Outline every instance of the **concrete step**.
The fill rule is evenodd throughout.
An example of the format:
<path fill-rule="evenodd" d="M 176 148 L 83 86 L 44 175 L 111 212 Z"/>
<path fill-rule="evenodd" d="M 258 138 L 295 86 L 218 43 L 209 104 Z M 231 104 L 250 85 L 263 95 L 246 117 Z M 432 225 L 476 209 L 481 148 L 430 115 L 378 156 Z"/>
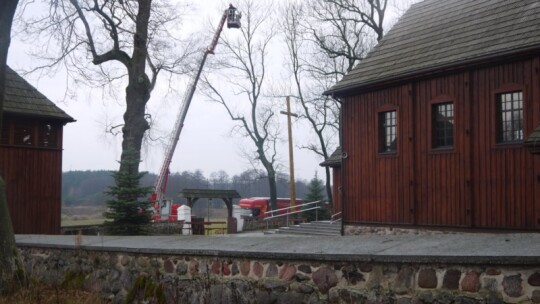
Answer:
<path fill-rule="evenodd" d="M 335 233 L 339 233 L 340 231 L 340 229 L 322 229 L 318 227 L 301 226 L 290 226 L 292 227 L 287 227 L 279 228 L 280 230 L 289 231 L 296 231 L 315 232 L 322 232 Z"/>
<path fill-rule="evenodd" d="M 319 232 L 319 231 L 323 232 L 340 233 L 341 229 L 337 229 L 331 228 L 332 229 L 318 227 L 300 226 L 292 226 L 290 227 L 283 227 L 284 230 L 291 231 L 304 231 Z"/>
<path fill-rule="evenodd" d="M 334 236 L 341 235 L 341 223 L 335 223 L 333 224 L 327 221 L 325 222 L 320 222 L 300 223 L 302 224 L 286 227 L 281 227 L 270 233 L 287 234 L 292 234 L 315 235 L 325 235 Z"/>
<path fill-rule="evenodd" d="M 307 223 L 302 223 L 298 225 L 301 227 L 305 227 L 322 229 L 335 230 L 341 230 L 341 223 L 321 222 L 311 222 Z"/>
<path fill-rule="evenodd" d="M 281 229 L 277 229 L 276 234 L 298 235 L 311 235 L 316 236 L 314 235 L 325 236 L 337 236 L 341 235 L 338 232 L 320 231 L 297 230 L 289 229 L 283 229 L 279 228 Z"/>

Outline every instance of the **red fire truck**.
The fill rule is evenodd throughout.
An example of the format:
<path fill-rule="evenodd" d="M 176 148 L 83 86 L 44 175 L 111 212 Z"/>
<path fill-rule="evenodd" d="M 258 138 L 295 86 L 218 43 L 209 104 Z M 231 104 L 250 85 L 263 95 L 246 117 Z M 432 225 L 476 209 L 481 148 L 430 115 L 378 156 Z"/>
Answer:
<path fill-rule="evenodd" d="M 268 211 L 272 210 L 271 209 L 270 202 L 270 197 L 255 197 L 251 198 L 244 198 L 239 201 L 239 208 L 250 210 L 251 216 L 254 217 L 263 217 L 268 216 Z M 277 198 L 277 210 L 281 209 L 286 208 L 290 206 L 290 198 Z M 292 210 L 282 210 L 277 213 L 280 214 L 284 214 L 288 212 L 295 211 L 299 211 L 301 207 L 300 206 L 304 201 L 300 199 L 295 199 L 295 208 L 292 208 Z"/>

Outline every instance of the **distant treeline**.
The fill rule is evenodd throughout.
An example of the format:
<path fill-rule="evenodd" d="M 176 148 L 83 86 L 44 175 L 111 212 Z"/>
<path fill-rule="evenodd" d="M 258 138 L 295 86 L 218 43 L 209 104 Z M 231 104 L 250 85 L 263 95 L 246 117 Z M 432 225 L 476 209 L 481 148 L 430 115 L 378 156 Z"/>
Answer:
<path fill-rule="evenodd" d="M 179 200 L 178 195 L 181 190 L 185 188 L 212 189 L 232 189 L 237 190 L 242 197 L 269 196 L 268 182 L 263 171 L 255 170 L 247 170 L 238 175 L 230 176 L 224 171 L 220 171 L 212 173 L 207 177 L 203 175 L 202 171 L 198 170 L 193 172 L 189 171 L 171 174 L 168 181 L 166 195 L 175 201 Z M 107 198 L 105 193 L 113 181 L 110 171 L 69 171 L 63 173 L 62 192 L 62 202 L 65 206 L 88 205 L 104 205 Z M 278 197 L 289 197 L 289 179 L 288 175 L 278 175 L 277 180 L 277 191 Z M 300 180 L 296 182 L 296 197 L 303 198 L 307 192 L 307 181 Z M 143 186 L 152 186 L 158 177 L 154 174 L 148 173 L 143 178 L 141 182 Z"/>

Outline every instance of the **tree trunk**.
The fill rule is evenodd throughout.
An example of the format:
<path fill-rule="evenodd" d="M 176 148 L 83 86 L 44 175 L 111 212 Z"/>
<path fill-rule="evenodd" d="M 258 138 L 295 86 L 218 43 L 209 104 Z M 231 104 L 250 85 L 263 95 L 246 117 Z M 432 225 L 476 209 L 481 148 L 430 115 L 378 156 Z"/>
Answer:
<path fill-rule="evenodd" d="M 273 165 L 266 157 L 262 148 L 262 145 L 259 145 L 258 150 L 259 158 L 265 169 L 267 173 L 269 186 L 270 198 L 270 205 L 273 211 L 277 209 L 277 195 L 276 174 Z"/>
<path fill-rule="evenodd" d="M 325 166 L 325 185 L 327 196 L 328 203 L 330 204 L 330 207 L 333 207 L 333 195 L 332 191 L 331 182 L 330 168 L 329 166 Z M 324 141 L 324 137 L 322 133 L 322 130 L 317 129 L 315 121 L 314 121 L 310 119 L 311 122 L 313 126 L 316 131 L 317 136 L 318 136 L 322 154 L 325 160 L 329 158 L 327 150 L 326 142 Z"/>
<path fill-rule="evenodd" d="M 130 77 L 130 82 L 126 90 L 126 109 L 124 115 L 123 137 L 121 161 L 125 161 L 131 152 L 131 156 L 140 159 L 141 154 L 141 150 L 144 134 L 149 129 L 149 125 L 145 118 L 145 107 L 150 97 L 150 92 L 149 83 L 145 81 L 133 84 L 132 78 L 147 79 L 145 73 L 136 77 Z M 124 165 L 128 162 L 121 162 L 119 171 L 122 172 L 128 173 L 129 168 L 137 170 L 137 172 L 129 172 L 133 174 L 138 174 L 138 167 Z"/>
<path fill-rule="evenodd" d="M 3 111 L 5 88 L 6 64 L 9 46 L 10 44 L 10 35 L 13 17 L 17 6 L 18 0 L 2 0 L 0 3 L 0 128 L 3 120 Z"/>
<path fill-rule="evenodd" d="M 270 196 L 270 204 L 272 208 L 272 210 L 276 210 L 277 208 L 277 189 L 275 173 L 273 169 L 272 168 L 271 172 L 272 173 L 268 172 L 268 177 Z"/>
<path fill-rule="evenodd" d="M 331 183 L 330 167 L 326 165 L 325 170 L 325 175 L 326 177 L 325 182 L 325 186 L 327 194 L 327 199 L 330 205 L 330 207 L 333 207 L 333 195 Z M 336 187 L 339 185 L 335 185 Z"/>
<path fill-rule="evenodd" d="M 7 289 L 13 286 L 12 283 L 16 282 L 17 274 L 24 275 L 22 268 L 19 269 L 20 263 L 18 259 L 18 255 L 5 192 L 5 185 L 4 181 L 0 176 L 0 294 L 10 290 Z M 5 81 L 7 56 L 10 43 L 10 35 L 13 17 L 17 6 L 18 0 L 3 0 L 0 3 L 0 129 L 1 129 L 3 117 L 3 109 L 5 94 Z"/>
<path fill-rule="evenodd" d="M 145 132 L 149 129 L 149 125 L 145 118 L 146 104 L 150 98 L 151 86 L 150 81 L 145 71 L 148 54 L 147 46 L 148 38 L 148 26 L 151 13 L 151 0 L 138 0 L 139 8 L 136 20 L 136 29 L 133 37 L 134 47 L 130 64 L 128 68 L 129 82 L 126 91 L 126 110 L 124 114 L 124 120 L 122 150 L 120 172 L 128 173 L 129 167 L 123 164 L 129 163 L 125 160 L 132 152 L 131 156 L 140 159 L 140 153 Z M 137 172 L 129 172 L 133 174 L 138 174 L 138 166 L 134 167 L 130 167 Z"/>
<path fill-rule="evenodd" d="M 23 276 L 22 267 L 18 268 L 21 264 L 18 258 L 18 254 L 8 207 L 5 192 L 5 185 L 4 181 L 0 176 L 0 294 L 8 292 L 13 288 L 17 286 L 20 281 L 17 279 L 19 275 Z"/>

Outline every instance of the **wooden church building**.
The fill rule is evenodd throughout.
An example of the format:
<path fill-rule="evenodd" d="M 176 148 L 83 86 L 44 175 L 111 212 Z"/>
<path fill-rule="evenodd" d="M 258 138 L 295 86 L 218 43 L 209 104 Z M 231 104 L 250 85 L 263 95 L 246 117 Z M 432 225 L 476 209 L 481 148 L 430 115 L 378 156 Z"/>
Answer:
<path fill-rule="evenodd" d="M 12 222 L 15 234 L 60 234 L 62 157 L 62 137 L 63 125 L 75 120 L 68 115 L 7 66 L 3 123 L 1 132 L 0 151 L 0 173 L 6 184 L 6 194 Z"/>
<path fill-rule="evenodd" d="M 364 60 L 326 93 L 340 99 L 342 106 L 342 136 L 340 162 L 337 166 L 340 177 L 340 203 L 344 225 L 379 224 L 392 226 L 461 227 L 471 229 L 540 230 L 540 101 L 540 0 L 426 0 L 412 6 Z"/>

